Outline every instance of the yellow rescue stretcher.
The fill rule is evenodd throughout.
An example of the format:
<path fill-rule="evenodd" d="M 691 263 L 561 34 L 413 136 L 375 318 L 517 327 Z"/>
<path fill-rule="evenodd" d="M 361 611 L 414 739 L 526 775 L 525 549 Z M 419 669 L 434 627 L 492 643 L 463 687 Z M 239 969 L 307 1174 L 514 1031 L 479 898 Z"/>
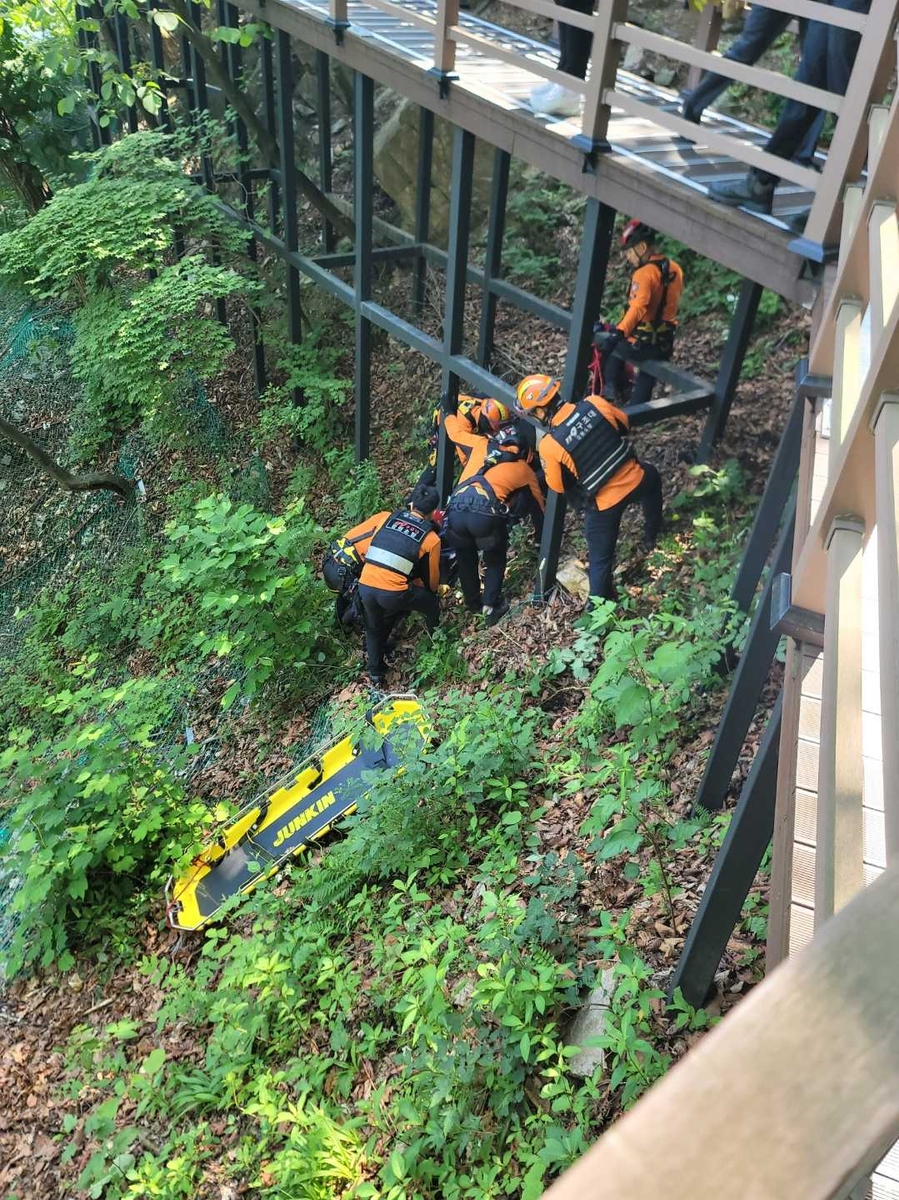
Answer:
<path fill-rule="evenodd" d="M 243 808 L 213 842 L 202 849 L 181 878 L 171 877 L 166 885 L 167 919 L 172 928 L 185 931 L 197 931 L 212 919 L 231 895 L 250 892 L 256 885 L 273 874 L 289 858 L 303 853 L 310 845 L 324 836 L 338 819 L 355 811 L 359 799 L 371 785 L 370 771 L 393 772 L 410 753 L 421 753 L 428 735 L 424 714 L 413 696 L 389 696 L 366 713 L 366 720 L 377 735 L 359 738 L 344 737 L 331 742 Z"/>

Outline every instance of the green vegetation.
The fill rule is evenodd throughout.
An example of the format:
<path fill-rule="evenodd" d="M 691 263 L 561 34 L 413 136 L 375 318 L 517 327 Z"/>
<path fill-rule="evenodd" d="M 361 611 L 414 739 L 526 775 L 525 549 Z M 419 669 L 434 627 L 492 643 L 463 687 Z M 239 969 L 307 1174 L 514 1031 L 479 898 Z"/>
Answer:
<path fill-rule="evenodd" d="M 401 425 L 423 409 L 422 395 L 390 378 L 394 425 L 382 431 L 392 462 L 351 463 L 352 410 L 343 320 L 308 296 L 304 344 L 285 346 L 282 299 L 264 266 L 251 277 L 243 237 L 186 173 L 197 167 L 199 130 L 173 137 L 148 129 L 71 162 L 38 157 L 40 121 L 77 122 L 90 102 L 110 124 L 134 101 L 145 118 L 159 109 L 157 83 L 142 66 L 126 79 L 103 48 L 91 53 L 103 77 L 99 96 L 80 82 L 84 51 L 72 52 L 68 16 L 37 46 L 20 38 L 37 8 L 18 3 L 0 28 L 4 71 L 30 56 L 40 87 L 22 100 L 14 119 L 46 191 L 33 206 L 0 194 L 0 283 L 55 313 L 53 330 L 9 362 L 0 358 L 0 382 L 24 421 L 60 427 L 72 458 L 130 470 L 143 484 L 126 508 L 131 537 L 104 541 L 99 506 L 62 549 L 48 537 L 60 506 L 16 460 L 22 481 L 3 495 L 16 520 L 41 508 L 37 534 L 9 536 L 14 572 L 35 582 L 3 611 L 4 705 L 0 721 L 4 903 L 0 950 L 9 976 L 40 972 L 49 1022 L 89 982 L 60 1039 L 49 1139 L 63 1195 L 109 1200 L 253 1195 L 356 1200 L 534 1199 L 619 1111 L 632 1105 L 710 1022 L 665 987 L 691 912 L 684 864 L 707 866 L 728 820 L 689 817 L 681 778 L 694 769 L 721 690 L 715 664 L 737 626 L 726 595 L 749 514 L 748 484 L 737 462 L 685 471 L 666 537 L 645 560 L 623 554 L 628 586 L 618 607 L 605 603 L 574 619 L 564 610 L 528 608 L 484 634 L 447 602 L 445 623 L 433 638 L 413 625 L 401 669 L 434 723 L 434 742 L 366 796 L 336 838 L 228 910 L 224 920 L 183 946 L 165 926 L 164 883 L 238 805 L 320 742 L 320 705 L 331 698 L 333 724 L 358 720 L 367 700 L 357 687 L 358 642 L 339 634 L 317 566 L 329 536 L 393 501 L 415 466 Z M 509 204 L 518 246 L 505 266 L 518 280 L 557 285 L 563 267 L 553 243 L 578 226 L 580 200 L 536 179 Z M 572 1071 L 571 1019 L 589 989 L 602 985 L 609 1003 L 601 1066 L 585 1077 Z M 262 314 L 272 382 L 262 397 L 250 394 L 250 306 Z M 765 925 L 765 903 L 755 894 L 744 912 L 742 965 L 751 979 Z M 726 315 L 732 279 L 699 275 L 696 312 Z M 72 381 L 64 409 L 47 412 L 28 388 L 43 371 Z M 533 550 L 515 536 L 511 580 L 533 577 Z M 251 45 L 262 33 L 255 25 L 234 34 Z M 157 13 L 166 34 L 185 29 Z"/>

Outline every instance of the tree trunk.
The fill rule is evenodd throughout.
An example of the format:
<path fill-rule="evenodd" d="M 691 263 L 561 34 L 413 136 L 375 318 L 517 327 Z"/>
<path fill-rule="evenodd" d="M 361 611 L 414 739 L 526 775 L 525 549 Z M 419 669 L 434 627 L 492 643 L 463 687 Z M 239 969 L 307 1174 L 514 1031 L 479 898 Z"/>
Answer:
<path fill-rule="evenodd" d="M 272 132 L 261 122 L 248 98 L 223 67 L 213 42 L 190 20 L 187 4 L 182 0 L 172 0 L 170 7 L 182 21 L 180 31 L 204 61 L 208 77 L 215 86 L 219 87 L 256 142 L 270 167 L 280 168 L 280 147 Z M 295 168 L 298 191 L 344 236 L 351 239 L 355 236 L 353 223 L 297 164 Z"/>
<path fill-rule="evenodd" d="M 78 492 L 96 490 L 111 490 L 126 500 L 134 491 L 134 482 L 123 476 L 101 472 L 82 475 L 74 475 L 60 465 L 32 438 L 0 416 L 0 436 L 5 438 L 26 452 L 46 474 L 50 476 L 67 492 Z"/>
<path fill-rule="evenodd" d="M 30 214 L 33 215 L 52 198 L 52 191 L 39 169 L 29 159 L 13 122 L 8 113 L 0 105 L 0 144 L 3 148 L 0 152 L 0 168 Z"/>

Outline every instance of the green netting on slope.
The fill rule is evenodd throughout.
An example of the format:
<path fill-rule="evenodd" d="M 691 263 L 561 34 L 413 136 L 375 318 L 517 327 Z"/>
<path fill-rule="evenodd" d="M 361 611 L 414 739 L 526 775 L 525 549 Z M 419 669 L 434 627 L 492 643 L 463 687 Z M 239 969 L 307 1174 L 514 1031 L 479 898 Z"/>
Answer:
<path fill-rule="evenodd" d="M 31 605 L 44 587 L 61 588 L 81 571 L 91 569 L 112 578 L 123 548 L 140 546 L 155 535 L 145 521 L 140 497 L 126 504 L 110 493 L 68 494 L 61 489 L 19 448 L 0 438 L 0 670 L 9 671 L 20 651 Z M 81 394 L 71 371 L 67 351 L 73 335 L 66 318 L 51 307 L 33 307 L 23 296 L 0 291 L 0 415 L 31 435 L 60 463 L 68 465 L 73 413 Z M 234 436 L 198 384 L 178 409 L 184 435 L 202 448 L 205 461 L 215 463 L 215 482 L 233 498 L 266 509 L 271 503 L 265 464 Z M 192 739 L 193 714 L 202 709 L 206 693 L 218 683 L 223 670 L 215 668 L 173 682 L 172 707 L 155 734 L 162 755 Z M 10 905 L 18 887 L 0 807 L 0 980 L 3 976 L 4 953 L 15 927 Z M 146 435 L 137 430 L 123 442 L 116 470 L 134 480 L 152 476 L 156 451 Z M 227 728 L 220 722 L 214 735 L 192 760 L 187 777 L 196 775 L 216 751 Z"/>

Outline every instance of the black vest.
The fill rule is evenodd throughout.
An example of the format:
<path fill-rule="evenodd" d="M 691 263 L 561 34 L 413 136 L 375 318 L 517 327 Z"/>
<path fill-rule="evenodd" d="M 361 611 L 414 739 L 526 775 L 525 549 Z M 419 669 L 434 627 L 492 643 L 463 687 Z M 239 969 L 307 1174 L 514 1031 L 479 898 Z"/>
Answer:
<path fill-rule="evenodd" d="M 562 422 L 552 428 L 552 436 L 574 461 L 577 482 L 590 499 L 594 499 L 601 488 L 634 453 L 627 440 L 607 418 L 591 403 L 585 400 L 577 404 L 573 413 Z"/>
<path fill-rule="evenodd" d="M 403 509 L 392 513 L 374 536 L 365 557 L 366 563 L 381 566 L 407 579 L 411 577 L 419 562 L 422 544 L 429 533 L 434 531 L 432 523 L 412 511 Z"/>

